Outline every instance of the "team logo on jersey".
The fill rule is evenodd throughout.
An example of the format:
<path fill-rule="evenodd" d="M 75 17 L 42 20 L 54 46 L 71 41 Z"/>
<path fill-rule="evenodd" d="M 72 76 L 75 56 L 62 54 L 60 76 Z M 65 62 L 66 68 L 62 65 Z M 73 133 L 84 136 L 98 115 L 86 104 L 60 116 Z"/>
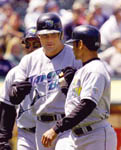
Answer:
<path fill-rule="evenodd" d="M 78 87 L 74 89 L 75 93 L 79 96 L 81 92 L 82 88 L 83 87 Z"/>
<path fill-rule="evenodd" d="M 73 92 L 77 95 L 79 96 L 81 92 L 82 89 L 80 81 L 81 80 L 75 79 L 72 85 L 73 87 Z"/>

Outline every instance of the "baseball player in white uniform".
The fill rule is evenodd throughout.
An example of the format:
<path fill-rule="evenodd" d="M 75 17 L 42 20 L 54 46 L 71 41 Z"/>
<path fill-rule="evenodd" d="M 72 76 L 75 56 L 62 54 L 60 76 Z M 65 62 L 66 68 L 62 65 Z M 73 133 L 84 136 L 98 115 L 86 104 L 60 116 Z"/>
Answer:
<path fill-rule="evenodd" d="M 69 88 L 65 105 L 65 117 L 59 121 L 57 121 L 55 126 L 44 133 L 41 140 L 43 145 L 46 147 L 51 147 L 52 141 L 56 138 L 59 133 L 67 130 L 72 129 L 64 135 L 60 135 L 56 145 L 56 150 L 110 150 L 116 150 L 117 141 L 116 134 L 114 130 L 108 122 L 107 119 L 110 113 L 110 77 L 102 61 L 97 57 L 97 51 L 100 46 L 100 34 L 98 30 L 94 27 L 89 25 L 83 25 L 77 27 L 73 30 L 72 39 L 67 42 L 73 42 L 73 46 L 74 53 L 77 59 L 81 59 L 83 63 L 83 67 L 76 72 L 72 82 Z"/>
<path fill-rule="evenodd" d="M 37 34 L 40 39 L 40 41 L 42 46 L 43 47 L 30 54 L 25 56 L 21 61 L 18 67 L 19 69 L 17 73 L 16 79 L 17 83 L 14 84 L 11 88 L 10 96 L 11 101 L 16 101 L 15 96 L 18 100 L 23 98 L 18 97 L 18 93 L 21 94 L 25 95 L 29 94 L 29 95 L 33 102 L 32 105 L 32 110 L 37 117 L 36 124 L 36 134 L 37 150 L 46 150 L 46 149 L 41 143 L 41 135 L 54 124 L 56 120 L 58 120 L 63 117 L 64 117 L 64 105 L 66 96 L 61 89 L 59 85 L 59 73 L 60 73 L 62 69 L 66 68 L 68 66 L 69 70 L 74 70 L 70 67 L 73 67 L 77 69 L 82 65 L 81 61 L 76 61 L 71 47 L 62 43 L 62 35 L 63 33 L 61 21 L 58 15 L 54 13 L 46 13 L 41 15 L 38 19 L 37 24 Z M 18 91 L 17 85 L 26 80 L 26 78 L 29 78 L 29 82 L 31 83 L 32 87 L 31 92 L 27 91 L 26 93 L 26 88 L 24 88 L 20 91 Z M 55 145 L 53 143 L 53 146 L 49 149 L 48 147 L 48 150 L 53 150 Z"/>
<path fill-rule="evenodd" d="M 35 150 L 35 145 L 36 147 L 35 140 L 35 115 L 34 117 L 31 113 L 30 115 L 29 109 L 31 102 L 29 97 L 26 97 L 25 100 L 20 105 L 16 106 L 14 105 L 19 103 L 12 104 L 10 101 L 9 96 L 9 94 L 10 88 L 13 83 L 14 82 L 17 70 L 17 66 L 10 70 L 5 79 L 1 94 L 0 95 L 0 128 L 0 150 L 11 150 L 10 146 L 8 142 L 8 141 L 12 136 L 13 125 L 14 125 L 16 114 L 16 108 L 18 113 L 17 116 L 17 120 L 18 134 L 18 138 L 17 149 L 20 150 Z M 29 53 L 41 46 L 40 42 L 38 38 L 35 33 L 36 33 L 36 28 L 34 27 L 32 27 L 26 30 L 24 38 L 22 40 L 23 45 L 24 43 L 25 49 L 25 53 Z"/>

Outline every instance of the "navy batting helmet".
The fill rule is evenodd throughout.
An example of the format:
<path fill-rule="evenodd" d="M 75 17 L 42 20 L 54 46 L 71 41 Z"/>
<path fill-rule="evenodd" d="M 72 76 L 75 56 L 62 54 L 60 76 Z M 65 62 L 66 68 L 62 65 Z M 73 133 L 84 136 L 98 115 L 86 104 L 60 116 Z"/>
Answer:
<path fill-rule="evenodd" d="M 68 40 L 66 43 L 71 43 L 75 41 L 78 41 L 82 40 L 85 46 L 90 50 L 98 50 L 98 49 L 100 46 L 100 33 L 96 27 L 89 25 L 82 25 L 75 27 L 72 33 L 72 39 Z"/>
<path fill-rule="evenodd" d="M 62 25 L 61 21 L 59 17 L 56 13 L 46 13 L 44 14 L 43 14 L 38 18 L 37 23 L 37 34 L 41 35 L 42 34 L 57 33 L 62 33 Z"/>
<path fill-rule="evenodd" d="M 25 44 L 26 40 L 30 38 L 38 38 L 36 35 L 36 27 L 33 27 L 29 28 L 25 31 L 24 36 L 22 40 L 22 43 Z"/>

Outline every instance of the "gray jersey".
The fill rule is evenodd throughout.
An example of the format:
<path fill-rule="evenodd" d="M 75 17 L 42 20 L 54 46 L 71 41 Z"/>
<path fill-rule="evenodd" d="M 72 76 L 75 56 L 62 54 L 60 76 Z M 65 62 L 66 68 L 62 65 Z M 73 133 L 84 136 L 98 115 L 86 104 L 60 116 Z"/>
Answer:
<path fill-rule="evenodd" d="M 9 71 L 4 81 L 0 94 L 0 101 L 1 101 L 9 105 L 12 105 L 10 101 L 9 96 L 10 88 L 15 78 L 15 74 L 17 67 L 15 67 Z"/>
<path fill-rule="evenodd" d="M 66 115 L 70 114 L 73 109 L 79 104 L 81 99 L 89 99 L 96 103 L 96 107 L 90 115 L 82 121 L 80 122 L 80 126 L 85 126 L 89 125 L 93 123 L 99 122 L 100 120 L 107 119 L 109 115 L 110 111 L 110 77 L 102 61 L 98 60 L 94 60 L 90 62 L 77 71 L 71 84 L 68 92 L 67 99 L 65 106 L 65 109 Z"/>
<path fill-rule="evenodd" d="M 71 47 L 67 45 L 65 45 L 64 49 L 56 56 L 55 57 L 51 59 L 47 57 L 43 51 L 43 48 L 41 48 L 35 51 L 30 54 L 25 56 L 21 61 L 18 67 L 19 69 L 16 76 L 16 81 L 22 81 L 26 79 L 27 78 L 29 78 L 29 80 L 32 84 L 33 87 L 29 96 L 33 101 L 33 103 L 35 106 L 37 102 L 37 107 L 36 109 L 40 109 L 43 105 L 43 104 L 47 104 L 48 108 L 47 106 L 44 111 L 50 113 L 57 113 L 64 112 L 65 95 L 61 92 L 61 89 L 59 85 L 59 79 L 58 75 L 61 71 L 64 68 L 68 66 L 72 66 L 78 69 L 82 65 L 81 61 L 76 61 Z M 36 100 L 36 102 L 34 101 L 35 99 L 33 96 L 35 93 Z"/>
<path fill-rule="evenodd" d="M 17 112 L 17 126 L 23 128 L 30 128 L 35 127 L 35 119 L 33 115 L 32 116 L 30 109 L 31 111 L 30 106 L 31 104 L 30 97 L 26 96 L 22 103 L 20 105 L 16 106 Z M 1 92 L 0 97 L 0 101 L 1 101 L 9 105 L 12 105 L 14 104 L 11 104 L 9 97 L 9 94 L 10 88 L 13 83 L 14 82 L 17 70 L 17 67 L 14 67 L 14 68 L 10 70 L 5 79 Z"/>

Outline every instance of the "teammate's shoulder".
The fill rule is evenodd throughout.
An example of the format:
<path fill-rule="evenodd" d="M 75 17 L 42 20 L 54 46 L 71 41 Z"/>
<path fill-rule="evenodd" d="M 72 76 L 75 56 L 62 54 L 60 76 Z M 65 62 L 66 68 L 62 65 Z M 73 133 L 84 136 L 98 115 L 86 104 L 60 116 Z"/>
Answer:
<path fill-rule="evenodd" d="M 32 57 L 34 58 L 36 56 L 40 56 L 42 52 L 42 48 L 39 48 L 37 49 L 32 52 L 28 54 L 24 55 L 22 59 L 28 59 Z"/>
<path fill-rule="evenodd" d="M 29 54 L 27 54 L 31 56 L 40 54 L 44 51 L 42 51 L 42 48 L 42 47 L 35 50 Z"/>
<path fill-rule="evenodd" d="M 86 68 L 86 70 L 90 70 L 90 72 L 97 72 L 101 74 L 104 72 L 105 72 L 105 66 L 102 60 L 95 60 L 93 61 L 92 61 L 85 66 Z"/>
<path fill-rule="evenodd" d="M 18 66 L 16 66 L 10 70 L 7 74 L 5 78 L 4 83 L 12 83 L 14 81 L 16 74 Z"/>
<path fill-rule="evenodd" d="M 18 66 L 16 66 L 12 68 L 7 74 L 7 76 L 11 76 L 11 75 L 16 73 Z"/>

